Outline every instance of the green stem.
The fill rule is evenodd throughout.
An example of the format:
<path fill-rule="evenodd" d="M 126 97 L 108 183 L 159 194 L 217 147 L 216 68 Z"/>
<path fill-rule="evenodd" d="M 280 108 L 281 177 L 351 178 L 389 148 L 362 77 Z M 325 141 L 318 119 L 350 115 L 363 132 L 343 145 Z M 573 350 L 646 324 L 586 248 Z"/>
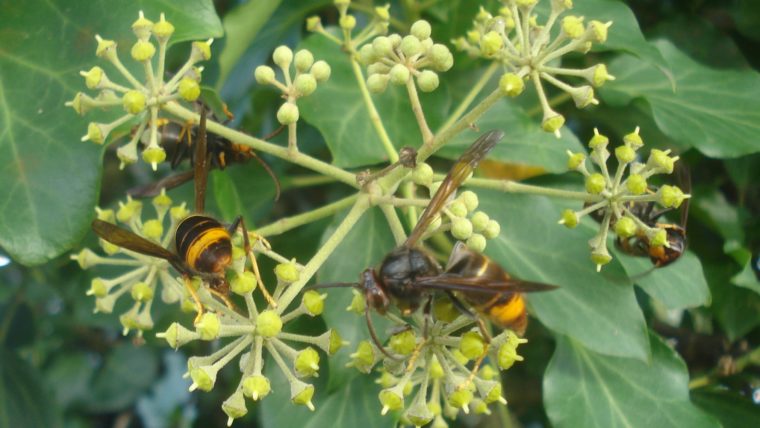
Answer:
<path fill-rule="evenodd" d="M 418 126 L 422 135 L 423 142 L 423 146 L 431 144 L 433 140 L 434 136 L 427 123 L 415 85 L 414 79 L 410 77 L 406 82 L 406 86 L 412 109 L 418 124 Z"/>
<path fill-rule="evenodd" d="M 479 95 L 483 88 L 490 80 L 494 73 L 498 70 L 499 64 L 493 61 L 490 66 L 485 71 L 457 107 L 450 115 L 444 124 L 439 128 L 438 133 L 439 133 L 453 125 L 457 119 L 461 116 L 474 100 Z"/>
<path fill-rule="evenodd" d="M 748 353 L 734 360 L 735 365 L 735 369 L 732 374 L 740 373 L 749 365 L 760 365 L 760 347 L 758 347 Z M 721 375 L 720 369 L 716 367 L 707 374 L 696 378 L 690 381 L 688 385 L 690 389 L 696 389 L 708 385 L 719 378 Z"/>
<path fill-rule="evenodd" d="M 208 131 L 239 144 L 249 146 L 255 149 L 275 156 L 312 170 L 321 174 L 332 177 L 355 188 L 359 187 L 355 179 L 355 175 L 322 161 L 307 155 L 300 153 L 292 153 L 286 148 L 275 145 L 251 136 L 239 131 L 228 128 L 221 124 L 208 119 L 207 124 Z M 185 108 L 176 102 L 169 102 L 164 107 L 165 111 L 186 121 L 192 120 L 197 123 L 199 120 L 199 115 Z"/>
<path fill-rule="evenodd" d="M 353 72 L 360 89 L 368 113 L 372 124 L 377 134 L 381 141 L 391 163 L 397 162 L 399 158 L 398 154 L 389 137 L 385 128 L 382 120 L 373 102 L 360 66 L 356 60 L 351 57 L 351 63 Z"/>
<path fill-rule="evenodd" d="M 372 6 L 354 1 L 348 6 L 352 9 L 365 13 L 374 17 L 376 16 L 374 10 Z M 389 21 L 390 25 L 399 30 L 403 31 L 407 28 L 405 24 L 400 20 L 391 16 Z"/>
<path fill-rule="evenodd" d="M 291 177 L 284 182 L 284 186 L 286 189 L 291 188 L 296 188 L 316 186 L 326 184 L 332 183 L 336 181 L 334 177 L 326 176 L 316 174 L 314 175 L 306 175 Z"/>
<path fill-rule="evenodd" d="M 563 92 L 555 96 L 554 96 L 548 100 L 548 106 L 555 107 L 571 99 L 571 95 L 565 92 Z M 526 111 L 527 115 L 532 117 L 543 111 L 542 110 L 542 105 L 537 106 L 532 108 Z"/>
<path fill-rule="evenodd" d="M 369 198 L 365 195 L 361 195 L 343 220 L 333 233 L 305 266 L 300 273 L 298 280 L 290 285 L 278 302 L 277 314 L 282 314 L 315 273 L 343 240 L 369 207 Z"/>
<path fill-rule="evenodd" d="M 392 205 L 387 204 L 383 204 L 379 206 L 381 210 L 385 216 L 388 224 L 392 232 L 397 245 L 401 245 L 406 239 L 406 234 L 402 224 L 395 209 Z"/>
<path fill-rule="evenodd" d="M 316 221 L 334 214 L 354 204 L 358 198 L 358 194 L 354 194 L 316 209 L 293 216 L 281 219 L 275 222 L 255 230 L 257 234 L 264 237 L 278 235 L 297 227 Z"/>
<path fill-rule="evenodd" d="M 480 178 L 472 178 L 466 181 L 464 185 L 480 188 L 496 190 L 502 191 L 508 193 L 533 194 L 588 202 L 598 202 L 604 199 L 602 196 L 589 194 L 585 192 L 572 191 L 545 187 L 520 183 L 509 180 L 486 179 Z"/>

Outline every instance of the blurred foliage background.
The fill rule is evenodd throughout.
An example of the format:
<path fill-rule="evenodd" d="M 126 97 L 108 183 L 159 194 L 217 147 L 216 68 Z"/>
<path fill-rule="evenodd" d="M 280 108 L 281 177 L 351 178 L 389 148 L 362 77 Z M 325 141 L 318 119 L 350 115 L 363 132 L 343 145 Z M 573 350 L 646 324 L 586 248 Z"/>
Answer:
<path fill-rule="evenodd" d="M 760 267 L 760 154 L 760 2 L 745 0 L 723 1 L 575 0 L 577 12 L 591 19 L 614 20 L 609 43 L 578 63 L 604 61 L 617 78 L 599 91 L 601 106 L 580 112 L 566 102 L 555 107 L 569 119 L 561 144 L 537 130 L 540 114 L 530 93 L 515 103 L 496 106 L 478 125 L 505 129 L 510 143 L 485 170 L 493 176 L 521 177 L 525 165 L 532 167 L 532 183 L 573 188 L 582 185 L 574 174 L 563 174 L 564 150 L 587 140 L 596 126 L 617 141 L 638 125 L 648 146 L 678 151 L 691 170 L 693 194 L 688 229 L 690 251 L 678 264 L 641 276 L 649 262 L 620 256 L 599 275 L 594 274 L 586 248 L 592 224 L 569 232 L 555 225 L 563 203 L 536 197 L 479 192 L 484 209 L 501 222 L 503 239 L 489 246 L 488 253 L 519 276 L 562 285 L 578 282 L 578 292 L 530 301 L 535 319 L 528 333 L 529 345 L 520 348 L 526 358 L 503 377 L 508 408 L 494 408 L 493 415 L 461 418 L 453 426 L 639 426 L 655 420 L 655 426 L 749 426 L 760 422 L 760 330 Z M 333 66 L 332 89 L 349 83 L 341 78 L 340 53 L 304 31 L 304 18 L 319 13 L 325 25 L 334 25 L 337 13 L 329 0 L 251 2 L 192 0 L 91 1 L 87 2 L 1 0 L 0 5 L 0 339 L 0 427 L 221 427 L 227 421 L 219 406 L 236 382 L 233 372 L 223 372 L 212 393 L 189 393 L 183 378 L 187 356 L 217 345 L 203 342 L 174 352 L 149 332 L 142 341 L 122 336 L 117 315 L 92 314 L 93 301 L 84 294 L 93 275 L 70 261 L 68 251 L 97 246 L 89 227 L 94 205 L 112 206 L 134 185 L 153 181 L 155 176 L 142 162 L 120 173 L 114 150 L 79 141 L 87 122 L 62 104 L 85 86 L 77 72 L 96 64 L 94 34 L 128 42 L 129 26 L 142 8 L 150 18 L 164 11 L 176 26 L 173 69 L 184 60 L 191 39 L 218 37 L 202 80 L 209 91 L 216 91 L 236 116 L 231 125 L 258 136 L 276 129 L 277 92 L 255 84 L 252 72 L 280 44 L 307 46 Z M 282 217 L 312 209 L 348 194 L 345 186 L 319 181 L 308 171 L 268 157 L 284 186 L 283 198 L 274 204 L 274 188 L 263 170 L 251 164 L 211 174 L 209 210 L 230 221 L 242 208 L 249 224 L 263 225 Z M 341 352 L 319 378 L 315 414 L 288 404 L 286 383 L 275 384 L 275 395 L 255 406 L 236 426 L 391 427 L 393 419 L 380 417 L 373 379 L 342 368 L 348 351 Z M 355 137 L 372 126 L 352 117 L 347 135 L 332 135 L 329 123 L 341 110 L 324 112 L 317 93 L 303 108 L 299 139 L 302 151 L 348 168 L 381 163 L 382 157 L 358 158 L 353 154 L 373 149 Z M 319 279 L 352 281 L 365 266 L 376 264 L 393 243 L 385 224 L 372 215 L 364 219 L 325 267 Z M 396 31 L 405 31 L 420 15 L 433 23 L 433 37 L 444 42 L 468 30 L 479 1 L 391 1 Z M 442 89 L 424 100 L 430 123 L 439 125 L 487 64 L 457 55 L 454 69 L 442 77 Z M 334 224 L 325 219 L 270 240 L 280 253 L 306 262 Z M 366 328 L 355 316 L 343 313 L 347 296 L 336 293 L 326 320 L 355 344 Z M 377 97 L 383 117 L 401 115 L 397 126 L 387 123 L 398 146 L 418 142 L 420 136 L 407 134 L 399 97 Z M 159 304 L 154 311 L 157 332 L 186 314 Z M 440 154 L 455 158 L 471 137 L 464 137 Z M 174 200 L 191 200 L 192 185 L 171 192 Z M 329 101 L 346 106 L 357 102 L 355 91 Z M 357 15 L 371 6 L 370 1 L 355 1 Z M 325 325 L 299 326 L 320 333 Z M 520 152 L 519 142 L 534 143 Z M 496 1 L 483 2 L 494 11 Z M 445 158 L 433 162 L 445 168 Z"/>

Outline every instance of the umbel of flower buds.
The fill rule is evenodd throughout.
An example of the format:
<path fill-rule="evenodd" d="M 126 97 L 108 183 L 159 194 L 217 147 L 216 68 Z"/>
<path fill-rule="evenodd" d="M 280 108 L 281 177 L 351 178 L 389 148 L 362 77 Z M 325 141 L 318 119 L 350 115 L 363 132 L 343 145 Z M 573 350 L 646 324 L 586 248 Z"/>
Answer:
<path fill-rule="evenodd" d="M 545 131 L 558 134 L 565 121 L 564 117 L 551 108 L 543 85 L 547 83 L 568 94 L 579 109 L 598 104 L 593 91 L 613 78 L 603 63 L 580 69 L 564 67 L 558 62 L 563 56 L 574 52 L 584 54 L 589 51 L 593 43 L 605 43 L 611 22 L 603 23 L 596 20 L 587 21 L 582 17 L 567 14 L 573 2 L 552 0 L 549 15 L 543 25 L 539 24 L 538 15 L 534 10 L 539 0 L 503 0 L 504 5 L 495 16 L 482 8 L 473 21 L 473 27 L 466 35 L 453 41 L 454 45 L 471 56 L 484 58 L 501 63 L 507 70 L 500 80 L 500 87 L 503 94 L 512 97 L 521 94 L 526 79 L 532 81 L 543 110 L 542 126 Z M 570 84 L 568 79 L 582 82 Z"/>
<path fill-rule="evenodd" d="M 578 211 L 567 209 L 562 212 L 559 223 L 569 228 L 575 227 L 583 216 L 594 213 L 601 217 L 598 233 L 589 240 L 592 261 L 596 264 L 598 270 L 613 259 L 607 248 L 607 236 L 610 229 L 622 239 L 636 238 L 644 240 L 647 246 L 659 246 L 668 245 L 667 233 L 655 219 L 638 217 L 652 211 L 651 209 L 637 209 L 657 203 L 664 208 L 678 208 L 689 195 L 684 194 L 677 186 L 663 185 L 656 189 L 651 189 L 647 180 L 654 174 L 671 174 L 678 156 L 670 156 L 670 151 L 652 149 L 646 163 L 639 162 L 639 151 L 644 144 L 637 127 L 634 131 L 624 136 L 623 144 L 613 149 L 618 169 L 612 174 L 608 169 L 607 163 L 612 153 L 608 150 L 609 138 L 601 134 L 595 128 L 594 135 L 589 142 L 590 154 L 568 152 L 568 168 L 585 176 L 585 189 L 589 196 L 586 206 Z M 588 158 L 599 172 L 591 172 L 585 163 Z"/>

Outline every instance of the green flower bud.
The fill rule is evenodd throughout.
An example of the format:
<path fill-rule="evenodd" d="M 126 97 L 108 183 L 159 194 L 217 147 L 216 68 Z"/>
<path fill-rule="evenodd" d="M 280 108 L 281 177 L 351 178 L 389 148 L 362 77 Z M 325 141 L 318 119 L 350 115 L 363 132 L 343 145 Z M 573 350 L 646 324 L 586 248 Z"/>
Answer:
<path fill-rule="evenodd" d="M 454 391 L 447 397 L 449 405 L 455 408 L 460 408 L 468 412 L 468 407 L 467 407 L 473 398 L 473 393 L 468 389 L 460 389 Z"/>
<path fill-rule="evenodd" d="M 104 125 L 97 123 L 92 122 L 88 124 L 88 130 L 86 136 L 81 139 L 84 141 L 89 140 L 97 144 L 103 144 L 107 135 L 107 131 Z"/>
<path fill-rule="evenodd" d="M 465 357 L 471 360 L 478 358 L 484 354 L 488 346 L 482 336 L 477 332 L 471 331 L 462 335 L 459 345 L 459 349 Z"/>
<path fill-rule="evenodd" d="M 215 383 L 218 370 L 212 366 L 207 365 L 191 369 L 189 372 L 193 383 L 190 388 L 192 390 L 199 389 L 207 392 L 212 390 Z"/>
<path fill-rule="evenodd" d="M 315 409 L 313 404 L 311 401 L 313 397 L 315 389 L 313 385 L 308 384 L 298 381 L 294 382 L 291 382 L 291 400 L 294 404 L 303 405 L 310 409 L 308 410 L 314 411 Z"/>
<path fill-rule="evenodd" d="M 576 212 L 570 209 L 565 209 L 562 213 L 559 223 L 569 228 L 574 228 L 578 225 L 579 221 L 579 217 Z"/>
<path fill-rule="evenodd" d="M 606 181 L 604 177 L 601 173 L 595 173 L 586 177 L 585 184 L 585 188 L 588 193 L 595 194 L 599 194 L 605 189 L 606 185 Z"/>
<path fill-rule="evenodd" d="M 644 193 L 647 189 L 648 185 L 647 181 L 642 175 L 638 174 L 631 174 L 626 180 L 626 187 L 628 191 L 634 195 L 640 195 Z"/>
<path fill-rule="evenodd" d="M 111 55 L 116 55 L 116 44 L 113 40 L 109 40 L 103 39 L 97 34 L 95 37 L 98 43 L 96 50 L 96 56 L 103 58 L 107 58 Z"/>
<path fill-rule="evenodd" d="M 513 73 L 506 73 L 501 76 L 499 82 L 499 87 L 503 94 L 510 97 L 515 97 L 519 95 L 523 92 L 524 88 L 524 80 L 517 75 Z"/>
<path fill-rule="evenodd" d="M 600 87 L 608 80 L 614 80 L 614 76 L 608 74 L 608 70 L 604 64 L 598 64 L 593 70 L 593 74 L 590 81 L 594 87 Z"/>
<path fill-rule="evenodd" d="M 343 15 L 339 20 L 339 25 L 342 29 L 350 31 L 354 29 L 356 26 L 356 18 L 352 15 Z"/>
<path fill-rule="evenodd" d="M 277 110 L 277 118 L 280 123 L 284 125 L 288 125 L 296 122 L 299 118 L 299 110 L 296 104 L 291 102 L 286 102 Z"/>
<path fill-rule="evenodd" d="M 293 59 L 293 53 L 291 49 L 285 45 L 281 45 L 274 50 L 272 58 L 274 63 L 284 70 L 288 69 Z"/>
<path fill-rule="evenodd" d="M 277 336 L 282 330 L 283 323 L 279 315 L 274 310 L 265 310 L 259 314 L 256 320 L 256 332 L 265 338 Z"/>
<path fill-rule="evenodd" d="M 404 412 L 404 417 L 410 422 L 417 427 L 421 427 L 431 422 L 435 416 L 430 410 L 424 400 L 416 400 L 414 404 Z"/>
<path fill-rule="evenodd" d="M 410 33 L 414 36 L 420 40 L 428 39 L 431 34 L 431 26 L 427 21 L 423 20 L 417 20 L 411 27 Z"/>
<path fill-rule="evenodd" d="M 192 102 L 196 100 L 200 95 L 201 91 L 200 87 L 197 81 L 188 77 L 183 77 L 180 81 L 178 87 L 178 92 L 181 97 L 188 102 Z"/>
<path fill-rule="evenodd" d="M 400 46 L 401 51 L 407 58 L 412 57 L 422 52 L 422 47 L 419 39 L 412 35 L 406 35 L 402 40 Z"/>
<path fill-rule="evenodd" d="M 422 185 L 426 186 L 432 184 L 433 172 L 434 174 L 432 167 L 428 164 L 423 162 L 417 164 L 412 173 L 411 177 L 413 182 L 418 185 Z"/>
<path fill-rule="evenodd" d="M 369 373 L 376 361 L 377 356 L 375 350 L 370 342 L 365 340 L 359 343 L 355 352 L 350 355 L 351 361 L 346 365 L 354 367 L 358 370 L 365 373 Z"/>
<path fill-rule="evenodd" d="M 485 23 L 486 21 L 490 21 L 493 17 L 489 12 L 485 10 L 483 6 L 480 6 L 479 12 L 477 13 L 475 17 L 475 21 L 481 23 Z"/>
<path fill-rule="evenodd" d="M 146 302 L 152 299 L 154 294 L 154 290 L 151 286 L 144 282 L 138 282 L 133 285 L 130 292 L 132 297 L 135 301 L 142 302 Z"/>
<path fill-rule="evenodd" d="M 435 418 L 430 426 L 430 428 L 449 428 L 449 426 L 446 422 L 441 415 L 436 415 Z"/>
<path fill-rule="evenodd" d="M 464 202 L 460 200 L 455 200 L 450 204 L 448 208 L 451 213 L 452 214 L 457 217 L 465 217 L 468 212 L 466 206 Z"/>
<path fill-rule="evenodd" d="M 484 230 L 487 226 L 490 220 L 489 216 L 485 212 L 477 211 L 469 218 L 473 226 L 473 230 L 476 232 L 480 232 Z"/>
<path fill-rule="evenodd" d="M 170 208 L 170 214 L 171 218 L 175 221 L 181 221 L 189 215 L 189 211 L 186 207 L 186 203 L 182 203 L 181 205 Z"/>
<path fill-rule="evenodd" d="M 368 43 L 364 45 L 359 49 L 358 54 L 359 62 L 365 65 L 368 65 L 378 60 L 378 58 L 372 45 Z"/>
<path fill-rule="evenodd" d="M 585 154 L 580 152 L 576 153 L 572 153 L 568 151 L 569 157 L 568 161 L 567 166 L 569 170 L 578 170 L 584 163 L 586 158 Z"/>
<path fill-rule="evenodd" d="M 133 114 L 137 114 L 141 112 L 145 107 L 146 101 L 146 97 L 142 92 L 135 90 L 130 90 L 123 95 L 123 104 L 124 108 L 128 113 Z"/>
<path fill-rule="evenodd" d="M 321 19 L 320 17 L 315 15 L 316 16 L 311 16 L 306 19 L 306 30 L 312 32 L 317 31 L 322 28 Z"/>
<path fill-rule="evenodd" d="M 451 224 L 452 222 L 452 227 L 451 232 L 454 237 L 459 240 L 465 240 L 471 236 L 472 232 L 472 223 L 468 219 L 464 218 L 453 218 Z"/>
<path fill-rule="evenodd" d="M 156 337 L 165 339 L 169 346 L 176 350 L 181 346 L 191 341 L 198 339 L 199 335 L 195 332 L 188 330 L 177 322 L 171 324 L 165 332 L 156 334 Z"/>
<path fill-rule="evenodd" d="M 485 380 L 491 380 L 495 379 L 498 375 L 498 372 L 490 365 L 484 365 L 481 369 L 479 373 L 479 377 Z"/>
<path fill-rule="evenodd" d="M 626 164 L 632 162 L 636 157 L 635 151 L 631 147 L 626 145 L 621 145 L 623 146 L 618 146 L 615 150 L 615 155 L 619 162 Z"/>
<path fill-rule="evenodd" d="M 294 81 L 294 86 L 299 96 L 307 96 L 312 94 L 316 90 L 317 84 L 315 77 L 312 75 L 307 73 L 305 74 L 301 74 L 296 77 Z"/>
<path fill-rule="evenodd" d="M 515 2 L 519 8 L 530 8 L 534 7 L 538 0 L 515 0 Z"/>
<path fill-rule="evenodd" d="M 168 21 L 166 21 L 164 13 L 161 13 L 159 22 L 153 26 L 153 33 L 160 41 L 164 41 L 168 39 L 173 33 L 175 29 L 173 25 Z"/>
<path fill-rule="evenodd" d="M 635 235 L 637 230 L 637 226 L 634 220 L 629 217 L 622 217 L 615 222 L 614 230 L 617 235 L 623 238 L 628 238 Z"/>
<path fill-rule="evenodd" d="M 584 108 L 592 104 L 598 104 L 598 100 L 594 99 L 594 91 L 592 87 L 588 85 L 584 85 L 573 89 L 570 93 L 577 108 Z"/>
<path fill-rule="evenodd" d="M 557 136 L 560 128 L 564 125 L 565 121 L 565 117 L 553 111 L 549 111 L 545 113 L 545 114 L 541 124 L 542 128 L 545 132 L 555 133 Z"/>
<path fill-rule="evenodd" d="M 416 336 L 414 330 L 407 330 L 391 336 L 389 343 L 390 348 L 395 352 L 401 355 L 409 355 L 413 352 L 416 347 Z"/>
<path fill-rule="evenodd" d="M 367 82 L 368 89 L 373 93 L 381 93 L 385 91 L 387 87 L 389 80 L 389 76 L 386 74 L 373 74 L 368 77 Z"/>
<path fill-rule="evenodd" d="M 148 61 L 152 58 L 156 51 L 155 46 L 151 43 L 147 41 L 142 40 L 138 40 L 131 48 L 131 55 L 134 60 L 141 62 Z"/>
<path fill-rule="evenodd" d="M 235 274 L 235 276 L 231 279 L 230 283 L 230 287 L 231 291 L 239 295 L 245 295 L 250 293 L 256 288 L 257 284 L 257 279 L 253 272 L 247 271 L 243 271 L 245 272 Z"/>
<path fill-rule="evenodd" d="M 410 71 L 405 65 L 401 64 L 397 64 L 392 67 L 390 74 L 390 78 L 391 82 L 397 85 L 404 85 L 409 79 L 411 75 Z"/>
<path fill-rule="evenodd" d="M 667 237 L 667 233 L 665 229 L 658 228 L 654 228 L 648 231 L 647 235 L 650 245 L 657 247 L 665 246 L 668 242 Z"/>
<path fill-rule="evenodd" d="M 609 142 L 609 138 L 604 135 L 599 133 L 595 127 L 594 131 L 594 135 L 589 141 L 588 146 L 593 150 L 598 150 L 606 148 Z"/>
<path fill-rule="evenodd" d="M 606 246 L 603 242 L 601 245 L 592 251 L 591 255 L 591 259 L 597 266 L 597 272 L 600 271 L 602 266 L 608 264 L 612 259 L 612 257 L 607 250 Z"/>
<path fill-rule="evenodd" d="M 681 204 L 687 197 L 679 187 L 667 185 L 662 185 L 658 191 L 659 200 L 660 204 L 667 208 L 678 208 Z"/>
<path fill-rule="evenodd" d="M 476 378 L 475 382 L 478 393 L 485 403 L 485 404 L 489 404 L 497 401 L 506 404 L 506 400 L 502 397 L 502 388 L 500 382 L 484 380 L 481 380 Z"/>
<path fill-rule="evenodd" d="M 319 364 L 320 358 L 318 352 L 311 347 L 307 347 L 298 353 L 294 362 L 295 373 L 300 377 L 308 377 L 315 376 L 319 369 Z"/>
<path fill-rule="evenodd" d="M 417 84 L 421 91 L 426 92 L 431 92 L 436 89 L 439 85 L 439 79 L 438 75 L 434 72 L 430 70 L 423 70 L 417 77 Z"/>
<path fill-rule="evenodd" d="M 320 60 L 315 62 L 311 68 L 311 73 L 317 81 L 317 82 L 321 83 L 327 81 L 331 74 L 331 68 L 327 62 Z"/>
<path fill-rule="evenodd" d="M 262 65 L 256 68 L 254 73 L 255 79 L 259 84 L 269 84 L 275 81 L 275 72 L 271 67 Z"/>
<path fill-rule="evenodd" d="M 496 220 L 490 219 L 486 227 L 482 232 L 482 233 L 486 239 L 493 239 L 497 237 L 500 233 L 500 224 Z"/>
<path fill-rule="evenodd" d="M 390 38 L 385 36 L 379 36 L 374 39 L 372 43 L 372 47 L 376 56 L 381 57 L 388 56 L 391 52 L 393 48 L 393 45 Z"/>
<path fill-rule="evenodd" d="M 240 418 L 246 415 L 248 411 L 246 405 L 243 394 L 242 392 L 238 390 L 234 393 L 226 400 L 222 404 L 222 408 L 225 413 L 228 417 L 228 427 L 232 424 L 233 420 Z"/>
<path fill-rule="evenodd" d="M 597 43 L 603 43 L 606 41 L 608 33 L 608 28 L 612 25 L 611 21 L 606 24 L 596 20 L 592 20 L 589 24 L 589 32 L 591 36 L 591 40 Z"/>
<path fill-rule="evenodd" d="M 515 345 L 508 343 L 503 343 L 499 348 L 497 355 L 497 364 L 501 370 L 506 370 L 510 368 L 516 361 L 523 361 L 523 357 L 517 354 Z"/>
<path fill-rule="evenodd" d="M 306 310 L 308 314 L 312 316 L 316 316 L 321 315 L 324 310 L 324 301 L 327 296 L 326 294 L 321 294 L 315 290 L 309 290 L 304 293 L 302 300 L 302 304 Z"/>
<path fill-rule="evenodd" d="M 563 31 L 569 38 L 573 39 L 577 39 L 581 37 L 585 33 L 585 29 L 583 25 L 583 18 L 571 15 L 568 15 L 563 18 L 561 27 Z"/>
<path fill-rule="evenodd" d="M 291 261 L 292 262 L 282 263 L 278 264 L 275 268 L 275 273 L 278 280 L 287 283 L 291 283 L 297 281 L 300 275 L 297 267 L 295 263 Z"/>
<path fill-rule="evenodd" d="M 208 312 L 203 314 L 199 321 L 195 324 L 196 330 L 202 340 L 211 340 L 216 339 L 219 335 L 221 324 L 219 319 L 217 315 L 213 313 Z"/>
<path fill-rule="evenodd" d="M 444 321 L 449 323 L 453 321 L 461 315 L 460 311 L 454 306 L 453 302 L 449 299 L 444 297 L 434 299 L 433 310 L 433 314 L 436 320 Z"/>
<path fill-rule="evenodd" d="M 120 222 L 125 223 L 129 222 L 131 218 L 135 217 L 139 217 L 141 212 L 142 206 L 142 202 L 132 199 L 128 196 L 126 204 L 119 202 L 119 208 L 116 214 L 116 219 Z"/>
<path fill-rule="evenodd" d="M 91 281 L 90 289 L 86 293 L 86 295 L 91 295 L 99 298 L 104 297 L 107 295 L 110 287 L 106 285 L 105 281 L 100 278 L 96 278 Z"/>
<path fill-rule="evenodd" d="M 644 145 L 643 141 L 639 133 L 640 130 L 638 126 L 632 133 L 626 134 L 623 138 L 624 144 L 634 150 L 637 150 Z"/>
<path fill-rule="evenodd" d="M 339 351 L 344 346 L 348 345 L 348 342 L 344 341 L 336 330 L 331 329 L 321 335 L 320 338 L 324 336 L 328 339 L 322 343 L 326 343 L 326 345 L 320 347 L 329 355 L 333 355 Z"/>
<path fill-rule="evenodd" d="M 466 207 L 468 212 L 472 212 L 477 208 L 479 204 L 479 200 L 477 194 L 472 191 L 467 190 L 461 193 L 457 200 L 463 201 Z"/>
<path fill-rule="evenodd" d="M 271 392 L 271 387 L 269 379 L 259 374 L 246 377 L 243 381 L 242 384 L 243 393 L 254 401 L 257 401 L 267 396 Z"/>
<path fill-rule="evenodd" d="M 151 164 L 153 170 L 155 171 L 157 168 L 157 164 L 163 162 L 166 158 L 166 152 L 162 147 L 158 146 L 149 147 L 142 152 L 142 157 L 145 162 Z"/>
<path fill-rule="evenodd" d="M 89 89 L 94 89 L 98 88 L 105 74 L 102 68 L 96 66 L 85 72 L 80 72 L 81 75 L 85 77 L 85 81 L 86 85 Z"/>
<path fill-rule="evenodd" d="M 498 32 L 494 31 L 490 31 L 482 36 L 480 39 L 480 50 L 483 56 L 487 58 L 494 57 L 503 47 L 503 41 L 502 37 Z"/>
<path fill-rule="evenodd" d="M 303 73 L 309 70 L 312 66 L 314 62 L 314 58 L 312 53 L 305 49 L 297 51 L 294 57 L 294 63 L 296 70 Z"/>
<path fill-rule="evenodd" d="M 669 174 L 673 172 L 675 162 L 679 157 L 669 157 L 670 150 L 663 151 L 656 149 L 651 149 L 650 156 L 647 162 L 647 167 L 651 168 L 657 172 Z"/>
<path fill-rule="evenodd" d="M 385 415 L 390 410 L 398 410 L 403 408 L 404 402 L 404 398 L 402 393 L 397 386 L 393 388 L 389 388 L 382 390 L 379 394 L 379 400 L 383 407 L 380 414 Z"/>
<path fill-rule="evenodd" d="M 346 309 L 348 311 L 353 312 L 360 315 L 364 314 L 366 303 L 363 294 L 354 289 L 352 289 L 353 296 L 352 300 L 350 304 Z"/>
<path fill-rule="evenodd" d="M 442 379 L 445 374 L 443 368 L 437 358 L 437 357 L 433 356 L 430 366 L 429 373 L 431 379 Z"/>
<path fill-rule="evenodd" d="M 158 240 L 162 237 L 163 233 L 163 226 L 161 221 L 157 219 L 152 219 L 143 223 L 142 230 L 144 236 L 150 239 Z"/>
<path fill-rule="evenodd" d="M 474 251 L 482 253 L 485 249 L 487 244 L 486 243 L 486 237 L 478 233 L 474 233 L 467 239 L 466 243 L 467 247 Z"/>
<path fill-rule="evenodd" d="M 451 55 L 449 48 L 445 45 L 437 43 L 431 46 L 427 53 L 428 58 L 436 67 L 436 69 L 439 69 L 439 66 L 447 64 L 448 59 Z"/>
<path fill-rule="evenodd" d="M 191 59 L 195 62 L 203 60 L 209 60 L 211 57 L 211 53 L 210 46 L 214 39 L 210 39 L 207 41 L 196 41 L 192 43 L 191 54 Z"/>
<path fill-rule="evenodd" d="M 139 16 L 137 20 L 132 24 L 132 29 L 134 33 L 138 38 L 142 39 L 146 39 L 150 36 L 151 30 L 153 27 L 153 22 L 149 20 L 144 17 L 143 11 L 139 11 Z"/>

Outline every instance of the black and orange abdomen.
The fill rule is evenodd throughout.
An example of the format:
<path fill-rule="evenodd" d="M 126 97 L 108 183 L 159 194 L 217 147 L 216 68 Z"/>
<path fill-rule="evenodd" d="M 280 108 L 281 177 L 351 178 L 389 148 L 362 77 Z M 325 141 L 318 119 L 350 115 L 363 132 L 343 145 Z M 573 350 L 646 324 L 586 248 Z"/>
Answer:
<path fill-rule="evenodd" d="M 210 273 L 221 273 L 231 262 L 232 247 L 229 233 L 221 223 L 212 218 L 200 215 L 193 215 L 183 220 L 178 226 L 175 235 L 175 242 L 178 255 L 193 269 L 199 272 Z"/>

